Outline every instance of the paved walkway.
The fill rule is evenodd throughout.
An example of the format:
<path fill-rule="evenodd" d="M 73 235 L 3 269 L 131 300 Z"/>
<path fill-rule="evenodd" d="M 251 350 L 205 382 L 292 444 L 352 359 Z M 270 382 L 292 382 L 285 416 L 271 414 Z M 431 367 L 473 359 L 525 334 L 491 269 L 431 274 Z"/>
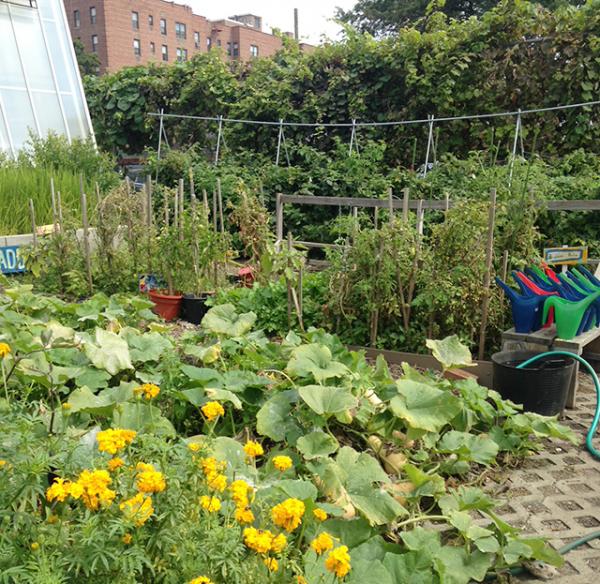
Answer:
<path fill-rule="evenodd" d="M 508 489 L 496 498 L 505 503 L 500 509 L 502 518 L 512 525 L 519 527 L 527 534 L 547 537 L 556 549 L 591 532 L 600 530 L 600 461 L 593 458 L 584 447 L 585 436 L 594 414 L 596 399 L 593 384 L 589 376 L 581 373 L 577 409 L 567 411 L 564 422 L 581 438 L 579 445 L 553 442 L 542 452 L 527 459 L 519 469 L 509 471 L 506 475 Z M 600 581 L 600 539 L 596 539 L 566 555 L 566 563 L 551 580 L 552 584 L 595 584 Z M 535 578 L 522 576 L 518 582 L 541 582 Z M 600 449 L 600 432 L 594 444 Z"/>

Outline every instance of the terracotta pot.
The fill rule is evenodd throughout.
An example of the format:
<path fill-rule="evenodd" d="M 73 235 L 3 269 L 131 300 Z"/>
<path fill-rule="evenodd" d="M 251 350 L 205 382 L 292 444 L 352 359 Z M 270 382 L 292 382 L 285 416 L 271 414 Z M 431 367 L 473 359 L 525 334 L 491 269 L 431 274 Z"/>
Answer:
<path fill-rule="evenodd" d="M 183 295 L 179 294 L 175 295 L 169 295 L 163 291 L 151 290 L 149 294 L 150 299 L 155 303 L 154 312 L 163 318 L 164 320 L 169 321 L 175 320 L 180 314 Z"/>

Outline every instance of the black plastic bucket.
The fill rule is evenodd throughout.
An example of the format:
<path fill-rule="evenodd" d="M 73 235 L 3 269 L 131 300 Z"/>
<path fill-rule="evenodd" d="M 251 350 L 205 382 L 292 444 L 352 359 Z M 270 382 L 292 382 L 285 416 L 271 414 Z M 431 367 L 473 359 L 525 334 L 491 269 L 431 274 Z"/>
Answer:
<path fill-rule="evenodd" d="M 181 310 L 181 318 L 184 320 L 193 324 L 200 324 L 208 309 L 206 302 L 210 295 L 211 294 L 201 294 L 199 297 L 191 294 L 187 294 L 183 296 Z"/>
<path fill-rule="evenodd" d="M 533 412 L 548 416 L 560 414 L 565 406 L 572 377 L 575 366 L 575 360 L 561 355 L 544 357 L 523 369 L 517 369 L 517 366 L 539 353 L 528 351 L 506 351 L 492 354 L 493 368 L 493 388 L 500 393 L 502 397 L 515 403 L 523 405 L 525 411 Z"/>

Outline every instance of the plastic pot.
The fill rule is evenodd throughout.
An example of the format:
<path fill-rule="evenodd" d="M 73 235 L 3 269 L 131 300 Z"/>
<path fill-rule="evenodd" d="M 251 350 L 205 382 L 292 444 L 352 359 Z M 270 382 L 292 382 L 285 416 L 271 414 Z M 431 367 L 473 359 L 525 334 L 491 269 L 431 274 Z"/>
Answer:
<path fill-rule="evenodd" d="M 528 351 L 506 351 L 492 354 L 493 370 L 493 388 L 500 393 L 503 398 L 518 404 L 522 404 L 525 411 L 534 412 L 548 417 L 559 414 L 564 410 L 575 365 L 575 360 L 564 356 L 551 356 L 545 357 L 523 369 L 517 369 L 518 365 L 539 353 Z"/>
<path fill-rule="evenodd" d="M 167 321 L 172 321 L 179 317 L 183 297 L 181 294 L 171 295 L 164 293 L 164 291 L 150 290 L 149 295 L 150 299 L 155 303 L 154 312 Z"/>
<path fill-rule="evenodd" d="M 183 296 L 181 308 L 181 318 L 184 320 L 193 324 L 200 324 L 204 316 L 208 310 L 208 306 L 206 304 L 207 299 L 212 295 L 208 293 L 205 293 L 198 296 L 191 294 L 186 294 Z"/>

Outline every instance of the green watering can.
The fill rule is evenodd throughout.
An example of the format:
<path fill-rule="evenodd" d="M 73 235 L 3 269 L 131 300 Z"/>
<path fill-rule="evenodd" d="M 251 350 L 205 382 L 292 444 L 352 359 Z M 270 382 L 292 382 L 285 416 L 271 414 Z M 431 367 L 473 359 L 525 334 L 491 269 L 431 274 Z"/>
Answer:
<path fill-rule="evenodd" d="M 545 301 L 543 309 L 542 322 L 546 322 L 550 308 L 554 308 L 555 319 L 558 337 L 565 340 L 570 340 L 576 336 L 586 312 L 597 299 L 600 298 L 600 290 L 582 300 L 574 302 L 557 296 L 549 296 Z"/>

